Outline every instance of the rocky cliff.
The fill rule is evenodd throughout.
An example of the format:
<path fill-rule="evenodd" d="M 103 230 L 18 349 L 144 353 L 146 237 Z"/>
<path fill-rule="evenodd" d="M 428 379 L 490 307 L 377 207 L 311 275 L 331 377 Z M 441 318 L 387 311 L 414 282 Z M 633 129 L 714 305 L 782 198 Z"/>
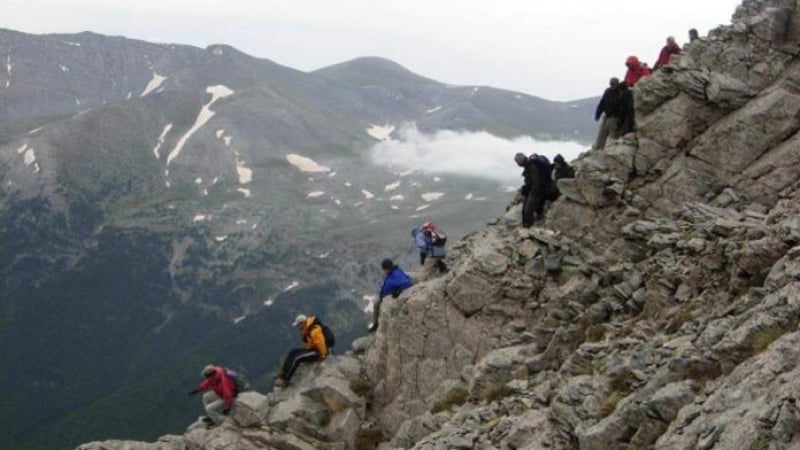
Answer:
<path fill-rule="evenodd" d="M 79 449 L 250 449 L 373 448 L 458 449 L 784 449 L 800 447 L 799 373 L 800 335 L 800 187 L 796 173 L 800 162 L 800 2 L 785 0 L 747 0 L 736 10 L 732 23 L 691 44 L 671 65 L 636 86 L 638 132 L 577 160 L 578 178 L 561 183 L 562 198 L 552 205 L 542 228 L 519 228 L 519 207 L 453 247 L 453 270 L 448 275 L 421 283 L 386 303 L 379 332 L 355 342 L 352 351 L 303 370 L 296 386 L 242 405 L 235 421 L 210 431 L 194 426 L 183 436 L 166 437 L 156 444 L 113 442 L 86 444 Z"/>

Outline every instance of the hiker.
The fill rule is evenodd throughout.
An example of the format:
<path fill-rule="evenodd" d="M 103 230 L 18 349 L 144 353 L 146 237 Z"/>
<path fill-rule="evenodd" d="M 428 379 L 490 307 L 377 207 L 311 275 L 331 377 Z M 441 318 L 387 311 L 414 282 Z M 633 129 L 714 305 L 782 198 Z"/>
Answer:
<path fill-rule="evenodd" d="M 446 243 L 446 235 L 433 222 L 427 222 L 421 225 L 417 225 L 412 228 L 411 233 L 416 245 L 420 251 L 420 262 L 422 266 L 426 268 L 425 273 L 430 272 L 432 268 L 437 268 L 440 274 L 447 273 L 449 270 L 444 260 L 446 253 L 445 247 Z M 429 263 L 426 267 L 426 261 Z"/>
<path fill-rule="evenodd" d="M 199 384 L 197 388 L 190 392 L 190 396 L 204 391 L 202 399 L 205 409 L 207 415 L 202 418 L 208 427 L 221 424 L 234 406 L 234 399 L 238 394 L 235 381 L 229 374 L 227 370 L 222 366 L 206 365 L 201 373 L 204 380 Z"/>
<path fill-rule="evenodd" d="M 615 139 L 619 138 L 622 121 L 624 115 L 625 87 L 620 83 L 618 78 L 613 77 L 609 81 L 609 86 L 605 91 L 598 104 L 595 113 L 595 121 L 602 119 L 595 144 L 592 149 L 599 150 L 604 149 L 606 142 L 608 138 Z"/>
<path fill-rule="evenodd" d="M 681 53 L 681 48 L 676 42 L 674 37 L 671 36 L 667 38 L 666 45 L 662 49 L 654 66 L 653 71 L 658 70 L 668 64 L 672 55 L 679 54 Z"/>
<path fill-rule="evenodd" d="M 629 56 L 626 60 L 625 64 L 627 68 L 627 71 L 623 82 L 630 88 L 632 87 L 642 78 L 650 75 L 651 71 L 646 66 L 642 64 L 636 56 Z"/>
<path fill-rule="evenodd" d="M 690 29 L 688 33 L 689 35 L 689 41 L 690 43 L 695 41 L 699 39 L 699 34 L 697 29 L 693 28 L 691 29 Z"/>
<path fill-rule="evenodd" d="M 374 305 L 373 312 L 373 322 L 369 328 L 370 333 L 376 331 L 378 327 L 381 302 L 385 296 L 390 295 L 394 298 L 397 298 L 401 292 L 414 284 L 410 277 L 398 266 L 390 259 L 386 258 L 381 263 L 381 268 L 384 273 L 384 279 L 377 300 Z"/>
<path fill-rule="evenodd" d="M 558 154 L 554 157 L 552 175 L 553 183 L 552 194 L 549 200 L 554 201 L 560 196 L 560 191 L 558 190 L 557 183 L 559 179 L 574 178 L 575 176 L 575 169 L 567 163 L 561 154 Z"/>
<path fill-rule="evenodd" d="M 519 193 L 523 198 L 522 226 L 526 228 L 531 227 L 535 221 L 543 219 L 544 210 L 544 206 L 550 191 L 552 182 L 551 173 L 551 165 L 545 156 L 534 153 L 529 157 L 521 153 L 517 153 L 514 158 L 517 165 L 524 168 L 522 174 L 524 181 L 524 185 L 520 188 Z"/>
<path fill-rule="evenodd" d="M 281 370 L 276 378 L 275 387 L 284 387 L 288 385 L 294 373 L 301 363 L 306 363 L 320 361 L 326 358 L 328 354 L 328 343 L 321 323 L 316 317 L 300 314 L 294 319 L 293 324 L 300 332 L 302 341 L 305 345 L 301 348 L 294 348 L 289 351 L 285 359 Z"/>
<path fill-rule="evenodd" d="M 634 99 L 633 92 L 624 83 L 620 83 L 620 107 L 619 130 L 619 136 L 623 136 L 627 134 L 635 131 L 635 118 Z"/>

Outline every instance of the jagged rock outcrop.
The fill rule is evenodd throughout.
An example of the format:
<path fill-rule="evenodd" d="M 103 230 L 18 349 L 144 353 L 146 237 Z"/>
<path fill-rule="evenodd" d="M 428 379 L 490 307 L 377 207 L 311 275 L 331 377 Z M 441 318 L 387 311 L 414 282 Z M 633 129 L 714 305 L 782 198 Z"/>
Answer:
<path fill-rule="evenodd" d="M 714 30 L 706 39 L 690 44 L 680 58 L 636 87 L 638 132 L 611 143 L 604 151 L 587 153 L 577 162 L 578 178 L 559 182 L 563 197 L 551 206 L 543 228 L 519 229 L 519 206 L 454 247 L 452 272 L 420 284 L 384 304 L 379 332 L 354 344 L 352 364 L 363 366 L 368 402 L 343 402 L 354 415 L 351 432 L 305 428 L 292 418 L 281 430 L 352 448 L 379 448 L 458 449 L 785 449 L 800 447 L 800 366 L 797 347 L 800 342 L 800 143 L 800 3 L 786 0 L 747 0 L 737 9 L 732 25 Z M 341 382 L 328 380 L 334 391 Z"/>

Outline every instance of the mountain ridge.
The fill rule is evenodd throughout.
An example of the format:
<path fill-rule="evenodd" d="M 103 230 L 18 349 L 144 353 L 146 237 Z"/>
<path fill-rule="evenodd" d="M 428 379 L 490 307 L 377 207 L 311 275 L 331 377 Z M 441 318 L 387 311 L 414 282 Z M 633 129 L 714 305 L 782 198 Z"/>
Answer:
<path fill-rule="evenodd" d="M 122 449 L 150 450 L 239 448 L 244 450 L 299 449 L 485 449 L 566 450 L 793 449 L 800 440 L 798 344 L 800 340 L 800 185 L 795 168 L 800 166 L 800 102 L 797 84 L 800 4 L 781 0 L 744 0 L 730 24 L 693 43 L 669 65 L 635 86 L 637 132 L 610 143 L 604 150 L 585 153 L 576 162 L 576 178 L 558 182 L 562 197 L 553 203 L 540 227 L 520 228 L 520 204 L 514 204 L 487 227 L 452 246 L 451 273 L 418 283 L 382 306 L 378 333 L 355 340 L 349 353 L 304 367 L 291 388 L 244 396 L 230 421 L 210 430 L 197 421 L 182 435 L 168 435 L 153 443 L 110 441 L 84 444 L 79 450 Z"/>

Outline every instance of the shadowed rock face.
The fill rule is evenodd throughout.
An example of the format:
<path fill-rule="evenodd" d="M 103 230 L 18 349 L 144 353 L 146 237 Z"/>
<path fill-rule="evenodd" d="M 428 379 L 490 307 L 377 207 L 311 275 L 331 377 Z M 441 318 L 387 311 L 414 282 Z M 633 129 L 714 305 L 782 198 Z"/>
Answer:
<path fill-rule="evenodd" d="M 747 0 L 737 9 L 732 25 L 712 31 L 708 37 L 691 44 L 669 66 L 636 86 L 638 132 L 610 144 L 604 151 L 588 153 L 577 161 L 578 177 L 558 183 L 563 196 L 551 206 L 543 228 L 519 229 L 519 204 L 480 232 L 455 244 L 451 273 L 422 283 L 385 302 L 377 335 L 356 341 L 353 352 L 372 386 L 357 438 L 378 427 L 386 434 L 381 448 L 565 449 L 623 449 L 795 448 L 800 437 L 798 354 L 800 314 L 800 187 L 796 170 L 800 149 L 795 141 L 800 126 L 796 85 L 799 9 L 794 1 Z M 286 392 L 291 397 L 302 396 L 300 388 Z M 358 448 L 339 438 L 341 448 Z"/>

